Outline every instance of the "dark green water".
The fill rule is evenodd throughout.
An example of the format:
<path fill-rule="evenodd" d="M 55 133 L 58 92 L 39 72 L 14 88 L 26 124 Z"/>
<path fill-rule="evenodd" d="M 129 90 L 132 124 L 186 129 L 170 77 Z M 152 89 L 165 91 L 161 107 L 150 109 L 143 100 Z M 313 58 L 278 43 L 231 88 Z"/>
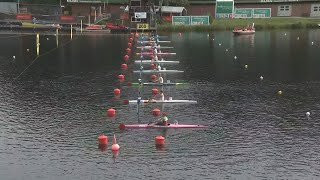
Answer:
<path fill-rule="evenodd" d="M 55 35 L 40 35 L 40 57 L 35 60 L 35 35 L 23 35 L 1 34 L 0 71 L 0 177 L 6 179 L 160 179 L 318 179 L 320 172 L 319 156 L 320 78 L 320 30 L 311 31 L 285 31 L 257 32 L 252 36 L 233 36 L 231 32 L 197 33 L 168 34 L 177 56 L 169 59 L 181 61 L 179 65 L 171 65 L 166 68 L 184 70 L 184 74 L 175 74 L 166 76 L 171 80 L 191 82 L 191 86 L 164 88 L 166 96 L 171 96 L 175 99 L 187 99 L 199 101 L 197 105 L 146 105 L 141 107 L 139 121 L 146 122 L 154 119 L 151 114 L 152 108 L 160 108 L 167 112 L 170 121 L 176 120 L 180 123 L 209 125 L 210 129 L 202 130 L 181 129 L 162 131 L 152 129 L 119 131 L 117 127 L 120 122 L 132 124 L 138 122 L 136 106 L 119 105 L 123 99 L 137 99 L 137 88 L 121 86 L 121 99 L 113 98 L 114 87 L 120 87 L 117 77 L 120 73 L 124 73 L 127 79 L 136 81 L 137 77 L 129 72 L 122 72 L 120 68 L 128 41 L 128 35 L 105 35 L 75 36 L 71 42 L 69 36 L 59 36 L 59 45 L 57 49 Z M 105 151 L 98 150 L 97 137 L 101 132 L 111 137 L 115 132 L 121 149 L 117 159 L 113 158 L 110 143 Z M 160 150 L 155 148 L 153 138 L 158 135 L 166 136 L 166 146 Z M 115 106 L 118 117 L 111 119 L 106 117 L 105 110 L 111 106 Z M 142 92 L 145 98 L 151 94 L 151 87 L 145 87 Z M 139 68 L 130 63 L 129 70 Z M 280 96 L 276 94 L 280 89 L 284 93 Z M 305 112 L 310 112 L 311 116 L 307 118 Z"/>

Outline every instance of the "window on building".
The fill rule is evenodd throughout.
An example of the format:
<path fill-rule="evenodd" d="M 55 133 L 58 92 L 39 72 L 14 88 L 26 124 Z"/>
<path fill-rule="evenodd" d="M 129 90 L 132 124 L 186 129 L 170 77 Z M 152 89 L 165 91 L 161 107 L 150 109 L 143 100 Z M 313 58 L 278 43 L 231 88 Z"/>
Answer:
<path fill-rule="evenodd" d="M 281 6 L 280 7 L 280 11 L 289 11 L 290 10 L 290 6 L 288 5 L 283 5 Z"/>
<path fill-rule="evenodd" d="M 314 6 L 313 11 L 315 12 L 320 11 L 320 6 Z"/>

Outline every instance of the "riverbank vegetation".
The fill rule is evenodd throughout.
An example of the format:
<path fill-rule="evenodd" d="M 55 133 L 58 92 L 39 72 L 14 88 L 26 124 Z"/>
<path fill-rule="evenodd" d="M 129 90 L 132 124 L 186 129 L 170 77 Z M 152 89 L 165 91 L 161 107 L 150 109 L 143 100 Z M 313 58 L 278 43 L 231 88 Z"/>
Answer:
<path fill-rule="evenodd" d="M 236 27 L 238 28 L 246 26 L 252 23 L 255 23 L 255 30 L 272 29 L 292 29 L 315 28 L 320 28 L 319 26 L 320 22 L 320 18 L 302 18 L 298 17 L 294 18 L 290 17 L 291 18 L 282 18 L 274 17 L 276 18 L 254 19 L 212 19 L 210 25 L 186 25 L 188 26 L 180 25 L 172 25 L 169 23 L 158 24 L 157 29 L 160 31 L 202 31 L 225 30 L 231 30 Z"/>

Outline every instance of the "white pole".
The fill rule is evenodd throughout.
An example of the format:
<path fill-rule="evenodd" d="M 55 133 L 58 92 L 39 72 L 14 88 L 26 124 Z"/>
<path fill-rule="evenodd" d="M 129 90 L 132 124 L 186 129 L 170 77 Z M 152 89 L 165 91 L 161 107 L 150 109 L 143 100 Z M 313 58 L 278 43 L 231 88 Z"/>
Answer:
<path fill-rule="evenodd" d="M 56 32 L 56 44 L 58 48 L 58 33 L 59 35 L 58 31 L 59 31 L 57 27 Z"/>
<path fill-rule="evenodd" d="M 72 32 L 73 34 L 72 30 L 73 32 L 72 23 L 71 26 L 71 31 L 70 36 L 71 34 L 71 40 L 72 38 Z"/>
<path fill-rule="evenodd" d="M 83 24 L 82 19 L 81 20 L 81 28 L 80 29 L 82 34 L 82 30 L 83 26 L 82 28 Z"/>

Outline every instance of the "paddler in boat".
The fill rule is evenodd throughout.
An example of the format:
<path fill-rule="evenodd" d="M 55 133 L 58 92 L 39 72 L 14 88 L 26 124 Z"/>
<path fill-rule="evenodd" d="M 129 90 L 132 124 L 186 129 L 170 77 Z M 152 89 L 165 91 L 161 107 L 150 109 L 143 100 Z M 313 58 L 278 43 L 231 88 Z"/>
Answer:
<path fill-rule="evenodd" d="M 163 111 L 162 116 L 155 125 L 157 125 L 168 126 L 169 124 L 167 114 L 164 112 Z"/>
<path fill-rule="evenodd" d="M 162 76 L 161 77 L 161 73 L 159 73 L 159 77 L 157 81 L 158 83 L 163 84 L 164 82 L 164 80 Z"/>
<path fill-rule="evenodd" d="M 160 90 L 159 94 L 160 92 L 160 99 L 161 101 L 165 101 L 165 99 L 164 94 L 162 90 Z"/>
<path fill-rule="evenodd" d="M 157 101 L 155 99 L 151 98 L 149 98 L 147 102 L 148 103 L 155 103 Z"/>

